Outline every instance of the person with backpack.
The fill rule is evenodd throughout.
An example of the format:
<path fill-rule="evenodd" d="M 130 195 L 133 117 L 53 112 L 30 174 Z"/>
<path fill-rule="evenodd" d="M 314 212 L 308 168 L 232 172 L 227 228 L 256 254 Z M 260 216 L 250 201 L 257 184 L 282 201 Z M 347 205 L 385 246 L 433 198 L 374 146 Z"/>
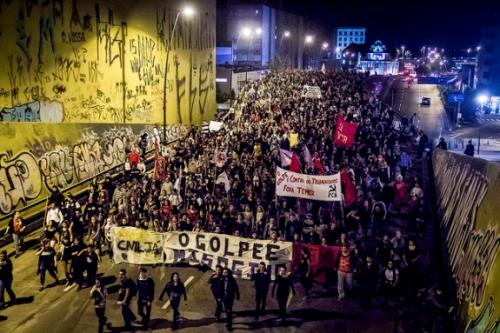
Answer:
<path fill-rule="evenodd" d="M 131 330 L 132 325 L 139 326 L 134 324 L 136 317 L 130 308 L 130 304 L 132 300 L 136 295 L 137 291 L 137 287 L 133 280 L 127 277 L 125 269 L 120 269 L 119 273 L 120 287 L 119 291 L 117 304 L 121 306 L 121 310 L 126 330 Z"/>

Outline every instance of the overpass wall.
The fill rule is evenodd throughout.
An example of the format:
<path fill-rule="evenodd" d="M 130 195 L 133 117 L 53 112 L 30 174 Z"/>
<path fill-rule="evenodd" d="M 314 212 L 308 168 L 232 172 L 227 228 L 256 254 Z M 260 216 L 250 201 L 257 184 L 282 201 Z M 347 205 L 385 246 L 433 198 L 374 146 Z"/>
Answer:
<path fill-rule="evenodd" d="M 491 163 L 484 160 L 455 154 L 437 149 L 433 153 L 433 165 L 435 186 L 437 194 L 441 233 L 446 247 L 450 280 L 453 284 L 456 302 L 457 332 L 497 333 L 500 329 L 500 257 L 499 253 L 500 241 L 500 164 Z"/>
<path fill-rule="evenodd" d="M 28 122 L 101 123 L 130 123 L 143 124 L 163 122 L 163 91 L 165 70 L 168 75 L 168 123 L 196 124 L 211 118 L 216 110 L 215 93 L 215 0 L 200 0 L 190 1 L 197 13 L 191 18 L 180 16 L 173 39 L 169 60 L 169 67 L 165 68 L 166 49 L 177 14 L 185 1 L 167 0 L 37 0 L 15 1 L 0 1 L 0 120 Z"/>

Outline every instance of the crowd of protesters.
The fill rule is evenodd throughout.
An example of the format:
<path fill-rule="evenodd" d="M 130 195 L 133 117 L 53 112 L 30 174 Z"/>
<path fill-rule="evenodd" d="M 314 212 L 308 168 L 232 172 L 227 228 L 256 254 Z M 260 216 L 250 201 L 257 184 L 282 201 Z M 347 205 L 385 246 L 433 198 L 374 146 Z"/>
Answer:
<path fill-rule="evenodd" d="M 205 132 L 199 128 L 190 130 L 186 138 L 169 145 L 162 152 L 166 161 L 165 172 L 147 173 L 141 159 L 145 158 L 147 142 L 152 146 L 154 139 L 141 136 L 138 144 L 127 148 L 128 161 L 125 175 L 116 181 L 110 177 L 92 182 L 86 202 L 81 205 L 70 195 L 53 192 L 46 214 L 43 245 L 38 252 L 41 289 L 45 287 L 46 271 L 59 283 L 55 268 L 57 260 L 62 260 L 67 286 L 92 287 L 97 298 L 102 297 L 96 278 L 101 257 L 106 251 L 111 255 L 109 229 L 114 226 L 129 226 L 161 232 L 182 231 L 221 233 L 255 239 L 283 240 L 298 243 L 342 247 L 337 262 L 330 263 L 334 272 L 326 285 L 337 285 L 338 299 L 359 295 L 363 307 L 370 307 L 375 296 L 381 296 L 382 304 L 387 306 L 402 299 L 416 299 L 420 288 L 424 286 L 422 271 L 422 253 L 418 241 L 427 230 L 421 180 L 412 168 L 413 159 L 424 151 L 427 138 L 417 127 L 415 119 L 401 119 L 373 93 L 363 89 L 364 74 L 341 72 L 282 71 L 269 73 L 261 80 L 249 83 L 243 88 L 235 105 L 232 117 L 225 118 L 223 128 L 215 132 Z M 355 197 L 335 204 L 275 196 L 275 168 L 281 166 L 280 149 L 293 151 L 299 158 L 301 173 L 330 175 L 342 172 L 355 187 Z M 338 114 L 359 125 L 353 147 L 336 146 L 332 140 Z M 307 298 L 311 293 L 312 283 L 309 255 L 305 249 L 298 273 Z M 304 85 L 320 86 L 322 98 L 302 97 Z M 288 293 L 287 271 L 281 271 L 279 279 Z M 14 219 L 10 232 L 23 227 Z M 319 163 L 308 163 L 307 150 Z M 265 310 L 265 305 L 259 304 L 256 316 Z M 298 136 L 298 142 L 290 142 L 291 134 Z M 218 181 L 224 172 L 226 181 Z M 281 316 L 285 310 L 280 303 Z"/>

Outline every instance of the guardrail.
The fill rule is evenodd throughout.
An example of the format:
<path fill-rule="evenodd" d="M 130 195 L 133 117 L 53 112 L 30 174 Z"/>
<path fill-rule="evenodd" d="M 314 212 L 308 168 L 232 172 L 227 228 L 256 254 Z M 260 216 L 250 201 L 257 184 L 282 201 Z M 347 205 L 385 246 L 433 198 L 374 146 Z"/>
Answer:
<path fill-rule="evenodd" d="M 86 184 L 90 184 L 95 179 L 107 174 L 114 180 L 120 177 L 122 173 L 116 171 L 120 169 L 124 170 L 125 161 L 109 169 L 102 171 L 94 176 L 81 181 L 66 188 L 61 191 L 63 194 L 71 191 Z M 28 234 L 39 228 L 43 225 L 43 221 L 45 214 L 44 208 L 30 215 L 22 217 L 26 224 L 26 234 Z M 45 202 L 46 202 L 50 194 L 49 192 L 48 196 L 38 200 L 24 207 L 17 210 L 21 213 Z M 154 149 L 151 149 L 146 152 L 146 161 L 145 159 L 146 170 L 150 170 L 154 159 Z M 12 241 L 10 235 L 4 235 L 5 231 L 5 228 L 0 230 L 0 247 L 4 246 Z M 89 190 L 88 188 L 83 188 L 82 190 L 74 194 L 75 200 L 82 204 L 85 197 Z M 168 142 L 166 145 L 170 145 L 182 139 L 177 139 Z M 5 216 L 4 219 L 7 219 L 13 216 L 14 212 Z M 57 177 L 63 173 L 63 171 L 56 176 Z"/>

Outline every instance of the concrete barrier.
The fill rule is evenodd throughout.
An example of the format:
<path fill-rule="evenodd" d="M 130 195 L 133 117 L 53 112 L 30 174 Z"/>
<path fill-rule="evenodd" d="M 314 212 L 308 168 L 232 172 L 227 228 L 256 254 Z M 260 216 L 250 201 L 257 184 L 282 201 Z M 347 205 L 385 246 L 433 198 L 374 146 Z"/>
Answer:
<path fill-rule="evenodd" d="M 432 159 L 437 200 L 438 216 L 440 220 L 441 235 L 446 246 L 449 278 L 455 293 L 456 332 L 479 333 L 494 333 L 500 330 L 500 261 L 499 251 L 500 241 L 500 165 L 483 160 L 455 154 L 437 149 L 433 152 Z"/>

